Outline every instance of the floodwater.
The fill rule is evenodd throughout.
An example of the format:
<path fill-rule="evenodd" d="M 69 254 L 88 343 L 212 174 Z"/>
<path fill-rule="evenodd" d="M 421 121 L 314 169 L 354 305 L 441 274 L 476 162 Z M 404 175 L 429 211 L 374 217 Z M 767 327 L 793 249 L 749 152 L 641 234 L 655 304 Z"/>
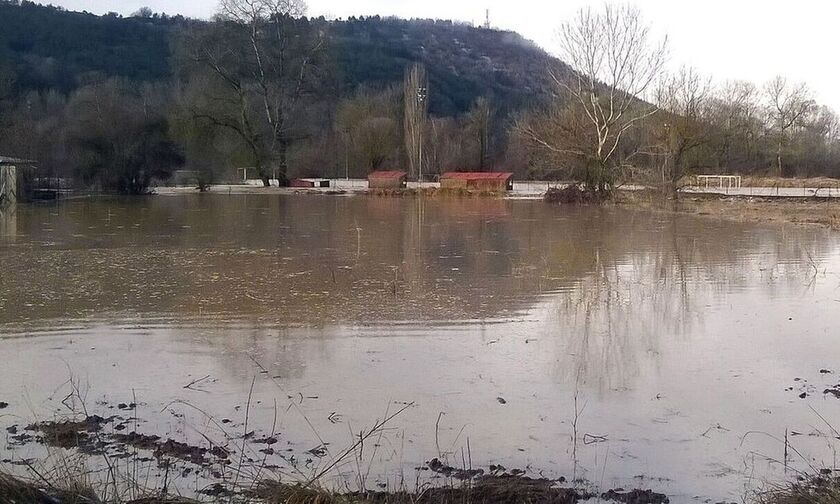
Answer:
<path fill-rule="evenodd" d="M 137 431 L 201 443 L 227 443 L 237 453 L 244 432 L 278 437 L 268 464 L 283 475 L 312 475 L 327 467 L 380 419 L 404 409 L 328 474 L 331 481 L 370 487 L 415 483 L 416 469 L 437 456 L 456 466 L 499 464 L 554 478 L 581 479 L 598 488 L 648 488 L 668 494 L 673 502 L 732 501 L 803 471 L 835 466 L 831 422 L 840 429 L 840 399 L 822 392 L 840 380 L 840 236 L 822 229 L 748 224 L 693 217 L 585 207 L 560 207 L 522 200 L 208 194 L 69 201 L 57 205 L 23 206 L 0 219 L 0 402 L 10 403 L 0 414 L 1 428 L 67 414 L 70 408 L 103 415 L 127 415 L 115 404 L 137 402 Z M 1 469 L 22 458 L 46 456 L 33 447 L 17 447 L 7 437 L 0 450 Z M 169 483 L 187 494 L 199 483 L 193 475 Z M 263 454 L 247 440 L 245 452 Z"/>

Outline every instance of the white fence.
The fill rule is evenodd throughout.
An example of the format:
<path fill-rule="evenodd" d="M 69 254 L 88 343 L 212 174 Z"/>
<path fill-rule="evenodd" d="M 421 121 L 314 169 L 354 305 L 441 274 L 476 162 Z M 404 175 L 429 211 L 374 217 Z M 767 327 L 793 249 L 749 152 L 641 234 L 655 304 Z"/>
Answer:
<path fill-rule="evenodd" d="M 742 184 L 742 180 L 741 176 L 733 175 L 696 175 L 697 187 L 703 187 L 706 189 L 710 189 L 710 182 L 718 182 L 712 184 L 712 187 L 717 186 L 718 189 L 741 189 Z"/>

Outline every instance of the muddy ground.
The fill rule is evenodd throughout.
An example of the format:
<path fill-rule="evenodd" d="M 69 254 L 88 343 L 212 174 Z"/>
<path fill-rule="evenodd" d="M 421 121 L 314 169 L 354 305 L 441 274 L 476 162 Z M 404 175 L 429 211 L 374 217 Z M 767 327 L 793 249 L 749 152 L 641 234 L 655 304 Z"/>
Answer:
<path fill-rule="evenodd" d="M 611 204 L 619 207 L 664 212 L 671 212 L 710 217 L 740 222 L 775 223 L 788 223 L 802 225 L 813 225 L 840 230 L 840 198 L 804 198 L 725 196 L 714 194 L 682 194 L 676 199 L 664 196 L 658 191 L 617 191 Z"/>
<path fill-rule="evenodd" d="M 270 480 L 233 484 L 219 471 L 239 460 L 236 442 L 228 446 L 213 445 L 199 446 L 128 429 L 139 424 L 136 417 L 90 415 L 66 419 L 6 427 L 7 447 L 12 449 L 34 443 L 50 447 L 71 450 L 89 457 L 104 455 L 114 459 L 134 457 L 137 461 L 154 463 L 168 474 L 170 468 L 185 477 L 197 470 L 216 480 L 198 492 L 204 501 L 217 502 L 251 501 L 272 503 L 357 503 L 361 504 L 408 503 L 451 503 L 478 502 L 486 504 L 518 503 L 547 504 L 571 504 L 596 498 L 614 502 L 633 504 L 664 504 L 670 502 L 666 495 L 647 489 L 611 489 L 601 493 L 594 491 L 589 483 L 581 480 L 570 486 L 565 478 L 554 479 L 529 477 L 523 470 L 494 465 L 484 468 L 453 467 L 435 458 L 425 463 L 419 470 L 433 474 L 434 483 L 415 491 L 379 491 L 363 493 L 333 494 L 317 488 L 316 482 L 289 483 Z M 72 486 L 70 482 L 37 480 L 27 481 L 0 473 L 0 502 L 13 502 L 17 504 L 64 504 L 84 502 L 109 502 L 95 499 L 93 490 L 61 490 Z M 238 443 L 245 442 L 262 448 L 260 452 L 272 450 L 279 440 L 272 436 L 259 437 L 249 431 Z M 133 500 L 131 504 L 180 504 L 194 501 L 169 497 Z M 6 458 L 0 462 L 33 468 L 36 461 L 19 461 Z M 261 462 L 246 456 L 245 460 L 253 465 Z M 82 492 L 87 500 L 80 500 L 75 491 Z"/>

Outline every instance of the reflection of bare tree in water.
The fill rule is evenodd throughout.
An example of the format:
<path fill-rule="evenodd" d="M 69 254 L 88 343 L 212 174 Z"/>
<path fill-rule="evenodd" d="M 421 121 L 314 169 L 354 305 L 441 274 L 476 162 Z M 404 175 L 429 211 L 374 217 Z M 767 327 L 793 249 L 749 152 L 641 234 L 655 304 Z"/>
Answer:
<path fill-rule="evenodd" d="M 665 338 L 684 338 L 701 331 L 707 306 L 718 303 L 734 292 L 750 289 L 760 290 L 762 299 L 799 290 L 806 286 L 810 255 L 824 256 L 826 245 L 808 234 L 797 234 L 797 239 L 779 240 L 778 234 L 762 233 L 744 235 L 742 226 L 728 226 L 717 236 L 697 232 L 695 221 L 688 229 L 680 227 L 680 219 L 675 219 L 654 233 L 636 233 L 637 244 L 635 248 L 625 246 L 625 238 L 605 236 L 588 255 L 578 250 L 574 256 L 584 264 L 567 264 L 567 270 L 589 271 L 575 280 L 554 299 L 549 330 L 565 343 L 559 352 L 559 371 L 568 384 L 577 384 L 582 391 L 595 391 L 600 394 L 612 390 L 628 388 L 645 365 L 657 365 Z"/>
<path fill-rule="evenodd" d="M 604 391 L 627 386 L 630 378 L 638 373 L 641 358 L 646 355 L 655 359 L 659 352 L 661 337 L 685 334 L 700 319 L 690 311 L 690 297 L 676 257 L 660 255 L 647 259 L 635 257 L 632 264 L 606 263 L 599 261 L 592 275 L 579 280 L 571 293 L 560 298 L 557 305 L 561 335 L 568 339 L 567 358 L 571 362 L 561 362 L 562 369 L 569 375 L 569 381 Z"/>

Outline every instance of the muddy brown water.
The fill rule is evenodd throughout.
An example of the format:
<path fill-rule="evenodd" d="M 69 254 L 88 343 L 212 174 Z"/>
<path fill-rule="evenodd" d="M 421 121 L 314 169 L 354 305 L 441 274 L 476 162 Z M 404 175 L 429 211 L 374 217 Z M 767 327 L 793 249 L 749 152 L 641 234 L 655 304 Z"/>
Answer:
<path fill-rule="evenodd" d="M 133 432 L 207 445 L 208 438 L 226 446 L 236 461 L 242 432 L 253 431 L 247 449 L 264 455 L 273 470 L 288 475 L 317 473 L 377 419 L 411 405 L 328 477 L 357 488 L 359 471 L 374 490 L 415 479 L 415 468 L 439 457 L 457 467 L 501 465 L 551 477 L 580 478 L 599 488 L 648 488 L 668 494 L 673 502 L 733 500 L 804 470 L 833 467 L 836 444 L 829 423 L 840 429 L 840 399 L 824 392 L 840 379 L 840 236 L 822 229 L 746 224 L 691 217 L 586 207 L 560 208 L 539 201 L 211 194 L 71 201 L 49 206 L 23 206 L 0 217 L 0 402 L 0 430 L 67 414 L 69 408 L 120 418 Z M 8 433 L 0 450 L 0 468 L 17 468 L 15 461 L 56 456 L 55 450 L 17 445 Z M 192 475 L 171 484 L 188 493 L 198 484 Z M 269 451 L 251 440 L 274 438 Z M 71 377 L 83 399 L 71 397 Z M 784 462 L 786 430 L 789 442 L 787 469 Z"/>

